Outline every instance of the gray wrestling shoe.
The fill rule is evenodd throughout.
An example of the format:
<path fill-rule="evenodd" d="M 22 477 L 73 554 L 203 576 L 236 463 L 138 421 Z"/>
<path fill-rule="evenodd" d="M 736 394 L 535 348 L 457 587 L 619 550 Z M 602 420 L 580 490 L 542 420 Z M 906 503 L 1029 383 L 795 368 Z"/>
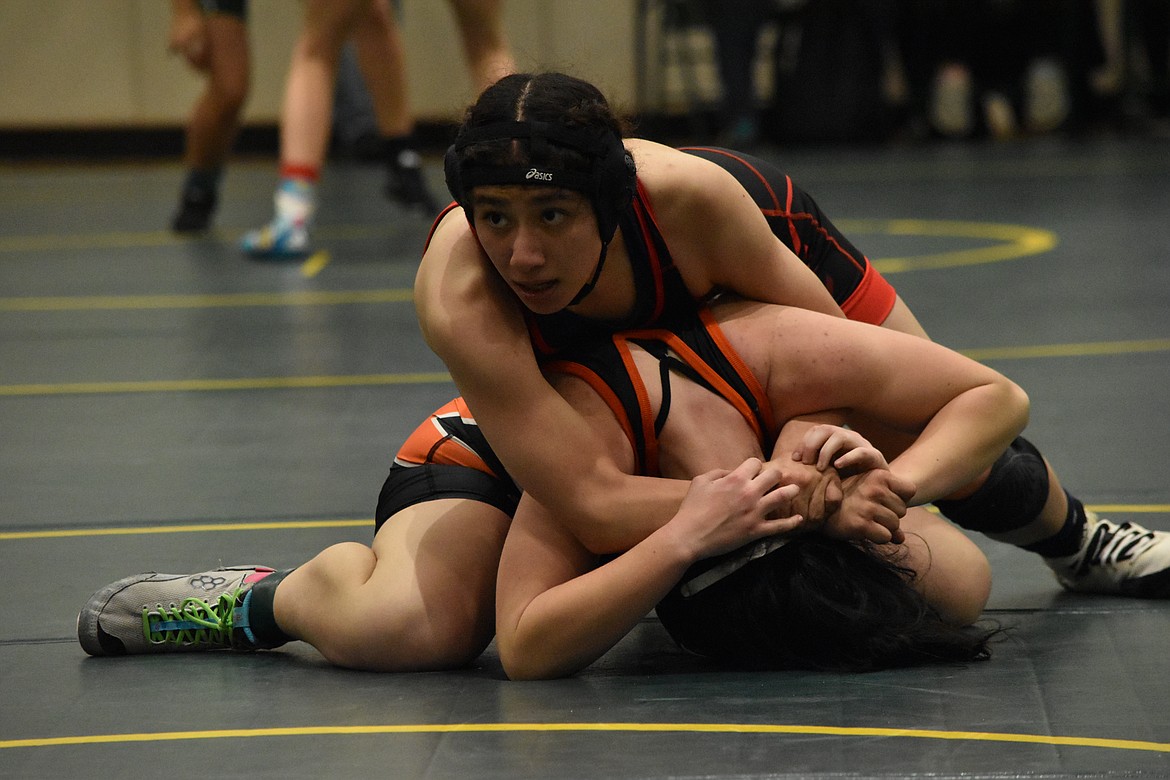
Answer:
<path fill-rule="evenodd" d="M 1071 591 L 1160 599 L 1170 598 L 1170 533 L 1150 530 L 1130 522 L 1118 524 L 1099 517 L 1093 512 L 1087 510 L 1084 540 L 1080 551 L 1072 556 L 1045 560 L 1062 586 Z"/>
<path fill-rule="evenodd" d="M 243 609 L 245 599 L 254 583 L 273 573 L 272 569 L 256 566 L 238 566 L 185 575 L 162 574 L 151 572 L 124 578 L 101 589 L 91 597 L 78 615 L 77 627 L 80 644 L 89 655 L 101 656 L 223 649 L 254 650 Z"/>

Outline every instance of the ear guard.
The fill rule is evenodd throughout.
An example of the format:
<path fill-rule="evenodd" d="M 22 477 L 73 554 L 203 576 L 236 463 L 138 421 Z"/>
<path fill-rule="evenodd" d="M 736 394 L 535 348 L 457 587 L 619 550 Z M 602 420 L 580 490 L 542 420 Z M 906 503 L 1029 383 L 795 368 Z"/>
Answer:
<path fill-rule="evenodd" d="M 609 243 L 616 231 L 621 212 L 631 200 L 636 188 L 636 171 L 634 162 L 617 135 L 608 129 L 600 130 L 567 126 L 534 120 L 494 122 L 462 131 L 446 152 L 444 166 L 447 186 L 454 200 L 462 206 L 471 221 L 470 192 L 474 187 L 484 185 L 519 185 L 563 188 L 584 194 L 593 205 L 603 245 Z M 463 158 L 462 151 L 475 144 L 513 140 L 528 140 L 530 158 L 534 161 L 547 159 L 552 146 L 573 149 L 591 161 L 588 172 L 553 167 L 535 162 L 529 164 L 495 165 L 479 163 Z"/>

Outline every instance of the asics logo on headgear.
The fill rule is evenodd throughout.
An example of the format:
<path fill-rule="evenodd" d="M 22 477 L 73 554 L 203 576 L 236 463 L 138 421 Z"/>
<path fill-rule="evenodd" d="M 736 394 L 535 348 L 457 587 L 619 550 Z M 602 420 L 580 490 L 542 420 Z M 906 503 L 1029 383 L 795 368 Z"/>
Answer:
<path fill-rule="evenodd" d="M 553 179 L 553 174 L 549 172 L 541 171 L 535 168 L 531 168 L 525 175 L 526 180 L 546 181 L 551 182 Z"/>

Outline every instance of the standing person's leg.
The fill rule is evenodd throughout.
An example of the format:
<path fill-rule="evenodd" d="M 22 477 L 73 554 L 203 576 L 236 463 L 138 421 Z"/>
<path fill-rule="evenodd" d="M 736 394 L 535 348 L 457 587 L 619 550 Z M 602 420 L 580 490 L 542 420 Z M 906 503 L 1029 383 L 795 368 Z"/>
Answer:
<path fill-rule="evenodd" d="M 358 62 L 373 103 L 378 128 L 383 140 L 387 171 L 386 196 L 405 206 L 422 209 L 429 217 L 437 213 L 439 206 L 422 177 L 421 158 L 416 150 L 413 135 L 415 124 L 410 104 L 404 46 L 400 29 L 388 0 L 373 0 L 354 21 L 353 40 Z"/>
<path fill-rule="evenodd" d="M 503 27 L 503 0 L 449 0 L 460 34 L 467 66 L 477 93 L 494 83 L 500 78 L 515 71 L 515 63 Z"/>
<path fill-rule="evenodd" d="M 250 63 L 244 2 L 216 4 L 202 15 L 202 38 L 198 52 L 183 52 L 193 64 L 206 74 L 205 86 L 194 107 L 186 129 L 184 161 L 187 172 L 180 198 L 180 204 L 171 228 L 180 233 L 199 232 L 206 229 L 217 205 L 219 185 L 227 158 L 237 133 L 240 115 L 249 90 Z"/>
<path fill-rule="evenodd" d="M 275 215 L 273 221 L 263 228 L 246 234 L 241 246 L 250 255 L 264 257 L 298 257 L 308 253 L 310 246 L 308 233 L 316 208 L 316 187 L 328 146 L 337 69 L 341 48 L 359 18 L 373 0 L 307 0 L 303 25 L 291 58 L 281 115 L 280 150 L 280 181 L 275 196 Z"/>
<path fill-rule="evenodd" d="M 354 44 L 350 41 L 343 46 L 339 60 L 338 75 L 335 89 L 331 148 L 364 160 L 381 158 L 380 135 L 375 117 L 373 104 L 358 64 Z"/>

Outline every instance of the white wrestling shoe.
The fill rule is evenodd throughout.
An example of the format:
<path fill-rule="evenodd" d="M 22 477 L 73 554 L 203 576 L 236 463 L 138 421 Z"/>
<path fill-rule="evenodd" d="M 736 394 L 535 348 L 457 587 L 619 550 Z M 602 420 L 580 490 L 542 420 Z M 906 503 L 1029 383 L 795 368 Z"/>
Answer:
<path fill-rule="evenodd" d="M 1135 523 L 1126 522 L 1118 524 L 1099 517 L 1093 512 L 1087 510 L 1084 540 L 1080 551 L 1072 556 L 1044 559 L 1062 586 L 1071 591 L 1159 599 L 1170 598 L 1170 533 L 1150 530 Z"/>

